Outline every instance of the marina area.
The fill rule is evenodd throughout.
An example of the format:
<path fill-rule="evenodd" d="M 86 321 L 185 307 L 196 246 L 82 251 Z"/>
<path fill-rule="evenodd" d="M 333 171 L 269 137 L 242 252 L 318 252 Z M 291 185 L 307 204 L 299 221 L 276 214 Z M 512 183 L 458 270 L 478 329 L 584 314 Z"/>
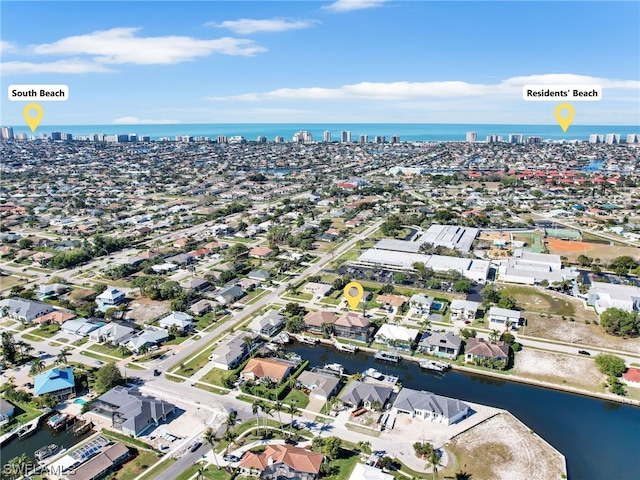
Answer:
<path fill-rule="evenodd" d="M 347 374 L 366 371 L 371 368 L 383 375 L 397 377 L 404 387 L 425 391 L 452 398 L 507 410 L 562 453 L 566 458 L 569 478 L 609 478 L 610 468 L 588 453 L 594 438 L 599 438 L 599 453 L 607 457 L 609 466 L 614 461 L 619 479 L 634 478 L 640 467 L 640 460 L 635 453 L 637 449 L 637 433 L 640 429 L 640 411 L 637 407 L 518 383 L 473 373 L 450 371 L 444 375 L 440 372 L 422 369 L 418 363 L 405 361 L 394 363 L 374 361 L 373 355 L 364 353 L 346 354 L 324 344 L 309 346 L 295 343 L 286 349 L 294 352 L 310 362 L 310 366 L 323 366 L 329 361 L 338 362 Z M 589 423 L 583 420 L 589 418 Z"/>

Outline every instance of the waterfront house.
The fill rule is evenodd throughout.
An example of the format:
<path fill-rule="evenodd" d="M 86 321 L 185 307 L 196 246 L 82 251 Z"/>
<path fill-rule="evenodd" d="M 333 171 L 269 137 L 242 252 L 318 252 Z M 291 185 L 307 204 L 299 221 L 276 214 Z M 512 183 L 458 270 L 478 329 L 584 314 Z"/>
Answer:
<path fill-rule="evenodd" d="M 480 303 L 472 301 L 456 299 L 451 301 L 450 308 L 450 316 L 452 321 L 460 320 L 465 321 L 472 321 L 475 319 Z"/>
<path fill-rule="evenodd" d="M 459 353 L 462 341 L 461 337 L 456 335 L 451 332 L 425 332 L 422 336 L 417 348 L 418 352 L 443 358 L 456 359 Z"/>
<path fill-rule="evenodd" d="M 13 416 L 15 411 L 15 406 L 10 402 L 0 397 L 0 425 L 5 421 Z"/>
<path fill-rule="evenodd" d="M 465 350 L 465 363 L 472 363 L 489 366 L 493 364 L 500 366 L 504 369 L 508 364 L 509 360 L 510 348 L 506 342 L 496 342 L 498 343 L 489 342 L 481 338 L 468 338 Z"/>
<path fill-rule="evenodd" d="M 229 335 L 222 340 L 217 348 L 212 353 L 209 357 L 215 367 L 227 370 L 235 369 L 250 353 L 248 343 L 245 339 L 246 336 L 254 340 L 258 336 L 253 333 L 241 331 L 237 331 Z"/>
<path fill-rule="evenodd" d="M 241 377 L 247 380 L 258 380 L 269 379 L 278 383 L 279 383 L 288 377 L 294 367 L 293 363 L 275 358 L 251 358 L 240 374 Z"/>
<path fill-rule="evenodd" d="M 309 396 L 325 402 L 329 400 L 335 393 L 339 385 L 340 381 L 337 376 L 322 373 L 307 371 L 303 371 L 297 378 L 297 386 L 310 390 Z"/>
<path fill-rule="evenodd" d="M 333 312 L 325 311 L 310 311 L 305 315 L 304 320 L 306 331 L 316 334 L 321 335 L 325 333 L 325 329 L 327 329 L 327 333 L 333 332 L 334 325 L 338 317 Z"/>
<path fill-rule="evenodd" d="M 104 447 L 94 456 L 74 469 L 67 472 L 64 477 L 70 480 L 97 480 L 105 477 L 120 465 L 128 460 L 132 456 L 127 446 L 121 442 L 112 442 L 111 444 Z"/>
<path fill-rule="evenodd" d="M 490 308 L 489 313 L 489 328 L 504 331 L 509 329 L 509 328 L 516 331 L 520 323 L 520 319 L 521 315 L 520 311 L 501 308 L 495 306 Z"/>
<path fill-rule="evenodd" d="M 623 373 L 623 379 L 625 383 L 629 386 L 633 387 L 640 388 L 640 369 L 632 367 L 630 367 Z"/>
<path fill-rule="evenodd" d="M 24 323 L 28 323 L 55 310 L 52 305 L 46 303 L 19 298 L 8 298 L 0 301 L 0 309 L 3 313 L 2 314 L 18 320 Z"/>
<path fill-rule="evenodd" d="M 99 397 L 91 405 L 91 412 L 111 419 L 112 427 L 126 435 L 136 437 L 143 435 L 146 430 L 161 423 L 175 410 L 176 405 L 141 394 L 137 388 L 128 388 L 121 386 L 116 386 Z"/>
<path fill-rule="evenodd" d="M 467 416 L 470 410 L 469 406 L 460 400 L 433 394 L 429 392 L 415 390 L 407 388 L 402 388 L 397 397 L 393 405 L 393 412 L 396 416 L 400 413 L 405 413 L 413 417 L 449 425 L 453 424 Z"/>
<path fill-rule="evenodd" d="M 260 479 L 269 480 L 293 479 L 300 480 L 315 480 L 319 478 L 321 466 L 324 460 L 323 454 L 315 452 L 302 448 L 290 445 L 273 445 L 267 445 L 263 452 L 259 453 L 248 451 L 244 454 L 238 466 L 242 475 L 257 475 Z"/>
<path fill-rule="evenodd" d="M 397 350 L 410 351 L 414 344 L 419 333 L 418 329 L 413 329 L 397 325 L 384 323 L 380 328 L 374 337 L 374 342 L 389 346 L 390 347 Z"/>
<path fill-rule="evenodd" d="M 97 296 L 95 300 L 99 310 L 106 311 L 107 309 L 116 307 L 122 303 L 126 300 L 126 294 L 123 292 L 115 288 L 108 288 L 103 292 Z"/>
<path fill-rule="evenodd" d="M 172 311 L 166 316 L 159 320 L 158 324 L 161 328 L 168 329 L 173 326 L 177 327 L 179 331 L 185 331 L 193 328 L 193 317 L 185 313 Z"/>
<path fill-rule="evenodd" d="M 249 330 L 255 333 L 270 337 L 283 328 L 286 322 L 286 317 L 276 310 L 269 310 L 264 314 L 254 319 L 248 326 Z"/>
<path fill-rule="evenodd" d="M 366 342 L 370 341 L 371 333 L 370 323 L 369 319 L 355 312 L 346 312 L 337 319 L 334 324 L 334 334 L 338 337 Z"/>
<path fill-rule="evenodd" d="M 75 381 L 72 367 L 60 368 L 56 367 L 34 377 L 34 396 L 41 396 L 48 393 L 62 399 L 66 398 L 75 393 Z"/>
<path fill-rule="evenodd" d="M 339 398 L 342 403 L 353 408 L 363 407 L 368 408 L 372 408 L 375 403 L 379 409 L 383 408 L 393 391 L 392 388 L 363 382 L 362 381 L 352 380 L 341 393 Z"/>

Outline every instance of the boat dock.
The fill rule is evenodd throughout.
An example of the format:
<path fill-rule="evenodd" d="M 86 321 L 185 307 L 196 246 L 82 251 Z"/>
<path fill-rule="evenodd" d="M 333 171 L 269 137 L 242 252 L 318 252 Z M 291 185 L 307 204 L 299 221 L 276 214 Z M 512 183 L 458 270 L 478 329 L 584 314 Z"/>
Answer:
<path fill-rule="evenodd" d="M 73 432 L 74 436 L 79 436 L 90 430 L 94 426 L 92 421 L 81 420 L 81 421 L 75 423 L 79 423 L 79 425 L 74 424 L 73 427 Z"/>
<path fill-rule="evenodd" d="M 359 349 L 360 348 L 355 345 L 341 343 L 336 340 L 335 342 L 334 340 L 334 346 L 340 351 L 342 351 L 348 353 L 356 353 Z"/>

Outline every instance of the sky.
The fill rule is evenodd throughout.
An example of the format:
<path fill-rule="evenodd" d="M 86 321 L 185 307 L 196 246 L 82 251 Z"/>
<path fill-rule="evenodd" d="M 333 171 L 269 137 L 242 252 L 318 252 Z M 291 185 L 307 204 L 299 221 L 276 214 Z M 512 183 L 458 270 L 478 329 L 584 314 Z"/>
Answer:
<path fill-rule="evenodd" d="M 524 84 L 601 84 L 604 96 L 600 102 L 573 102 L 575 125 L 640 125 L 640 2 L 552 1 L 442 1 L 388 0 L 266 1 L 54 1 L 40 2 L 3 0 L 0 6 L 0 80 L 2 84 L 1 125 L 22 126 L 24 102 L 8 102 L 8 85 L 68 84 L 68 102 L 39 102 L 44 110 L 42 125 L 201 123 L 460 123 L 555 124 L 555 102 L 526 102 L 521 98 Z"/>

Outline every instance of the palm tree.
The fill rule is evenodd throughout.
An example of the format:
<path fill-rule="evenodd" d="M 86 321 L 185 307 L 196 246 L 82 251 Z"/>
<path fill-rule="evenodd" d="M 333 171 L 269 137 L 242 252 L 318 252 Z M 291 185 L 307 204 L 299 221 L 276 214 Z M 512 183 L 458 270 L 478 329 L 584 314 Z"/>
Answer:
<path fill-rule="evenodd" d="M 14 472 L 22 472 L 26 471 L 27 466 L 30 462 L 28 457 L 24 452 L 20 455 L 9 460 L 8 464 L 12 466 L 10 470 Z"/>
<path fill-rule="evenodd" d="M 497 342 L 501 335 L 501 332 L 498 330 L 494 329 L 489 334 L 489 340 L 492 342 Z"/>
<path fill-rule="evenodd" d="M 45 365 L 44 361 L 40 358 L 36 358 L 32 363 L 32 365 L 29 373 L 32 377 L 40 373 L 44 370 L 45 366 Z"/>
<path fill-rule="evenodd" d="M 274 409 L 278 415 L 278 419 L 280 424 L 280 429 L 282 426 L 281 412 L 284 410 L 284 403 L 280 400 L 276 398 L 276 401 L 274 405 Z"/>
<path fill-rule="evenodd" d="M 139 347 L 138 352 L 140 355 L 144 356 L 149 352 L 149 348 L 147 344 L 143 344 L 143 345 Z"/>
<path fill-rule="evenodd" d="M 430 454 L 428 459 L 429 463 L 429 464 L 432 468 L 432 476 L 433 480 L 437 480 L 437 471 L 438 473 L 437 467 L 441 465 L 440 462 L 440 454 L 436 451 L 438 450 L 433 449 Z"/>
<path fill-rule="evenodd" d="M 67 357 L 71 355 L 69 352 L 70 349 L 68 347 L 64 347 L 59 353 L 56 358 L 56 363 L 60 364 L 60 363 L 64 364 L 65 368 L 68 364 L 67 359 Z"/>
<path fill-rule="evenodd" d="M 256 414 L 256 427 L 258 431 L 259 429 L 259 413 L 263 406 L 263 402 L 260 400 L 255 400 L 252 404 L 252 411 L 255 416 Z"/>
<path fill-rule="evenodd" d="M 228 442 L 226 447 L 225 450 L 225 456 L 228 452 L 230 447 L 235 440 L 237 436 L 237 435 L 235 430 L 231 428 L 227 428 L 224 433 L 222 438 L 227 442 Z"/>
<path fill-rule="evenodd" d="M 211 446 L 213 456 L 216 463 L 217 468 L 220 469 L 218 462 L 217 456 L 214 449 L 214 446 L 217 440 L 215 434 L 215 433 L 212 428 L 208 427 L 205 431 L 203 435 L 203 439 Z"/>
<path fill-rule="evenodd" d="M 266 403 L 261 407 L 263 412 L 265 421 L 264 422 L 265 434 L 265 438 L 267 435 L 267 429 L 268 425 L 267 421 L 269 416 L 272 416 L 273 407 L 270 404 Z"/>
<path fill-rule="evenodd" d="M 455 480 L 471 480 L 472 476 L 472 475 L 464 471 L 460 471 L 455 474 Z"/>
<path fill-rule="evenodd" d="M 229 429 L 236 425 L 237 417 L 237 413 L 234 409 L 228 413 L 228 414 L 225 421 L 226 428 Z"/>
<path fill-rule="evenodd" d="M 127 344 L 120 344 L 119 348 L 118 349 L 121 355 L 124 357 L 128 356 L 131 353 L 129 349 L 126 345 Z"/>
<path fill-rule="evenodd" d="M 244 344 L 246 345 L 247 351 L 247 352 L 251 352 L 251 350 L 255 342 L 255 340 L 252 336 L 248 335 L 246 335 L 243 339 Z"/>
<path fill-rule="evenodd" d="M 290 405 L 289 405 L 286 412 L 291 414 L 291 419 L 289 427 L 289 435 L 291 438 L 292 434 L 292 430 L 293 420 L 294 416 L 300 413 L 300 411 L 295 405 L 295 401 L 294 399 Z"/>

